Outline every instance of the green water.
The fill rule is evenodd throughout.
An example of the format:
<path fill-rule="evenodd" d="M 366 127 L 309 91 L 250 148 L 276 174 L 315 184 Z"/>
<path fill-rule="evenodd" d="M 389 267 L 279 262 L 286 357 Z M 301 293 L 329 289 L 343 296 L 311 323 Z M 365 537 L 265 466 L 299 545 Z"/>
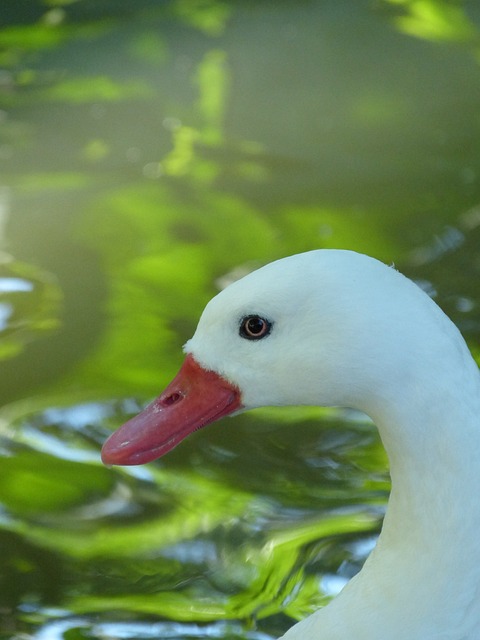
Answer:
<path fill-rule="evenodd" d="M 189 639 L 270 640 L 332 597 L 360 567 L 376 541 L 389 492 L 388 465 L 375 429 L 363 415 L 336 409 L 266 409 L 228 419 L 194 434 L 165 458 L 142 468 L 104 468 L 98 453 L 106 436 L 161 390 L 182 363 L 181 345 L 190 337 L 204 304 L 229 279 L 278 257 L 318 247 L 340 247 L 365 252 L 393 264 L 425 286 L 461 329 L 475 354 L 480 340 L 480 150 L 480 9 L 477 2 L 359 0 L 222 2 L 215 0 L 85 0 L 18 3 L 4 0 L 0 9 L 0 420 L 0 638 L 19 640 Z"/>

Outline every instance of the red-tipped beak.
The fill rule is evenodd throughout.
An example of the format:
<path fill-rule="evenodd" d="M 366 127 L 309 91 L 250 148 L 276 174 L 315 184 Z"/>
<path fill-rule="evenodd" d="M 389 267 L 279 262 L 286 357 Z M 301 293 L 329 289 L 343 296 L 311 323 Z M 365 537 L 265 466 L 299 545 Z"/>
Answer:
<path fill-rule="evenodd" d="M 205 370 L 188 354 L 178 374 L 161 395 L 150 404 L 139 414 L 127 422 L 109 437 L 102 449 L 102 462 L 111 465 L 135 465 L 149 462 L 167 453 L 192 432 L 208 424 L 241 408 L 241 399 L 239 390 L 233 385 L 214 372 Z"/>

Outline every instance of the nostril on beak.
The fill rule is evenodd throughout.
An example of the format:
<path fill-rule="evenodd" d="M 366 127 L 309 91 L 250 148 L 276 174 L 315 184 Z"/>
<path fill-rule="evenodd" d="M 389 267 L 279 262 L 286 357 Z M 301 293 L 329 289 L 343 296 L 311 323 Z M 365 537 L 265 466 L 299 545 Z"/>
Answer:
<path fill-rule="evenodd" d="M 162 399 L 161 404 L 164 406 L 170 406 L 177 403 L 178 402 L 184 397 L 182 393 L 180 392 L 174 392 Z"/>

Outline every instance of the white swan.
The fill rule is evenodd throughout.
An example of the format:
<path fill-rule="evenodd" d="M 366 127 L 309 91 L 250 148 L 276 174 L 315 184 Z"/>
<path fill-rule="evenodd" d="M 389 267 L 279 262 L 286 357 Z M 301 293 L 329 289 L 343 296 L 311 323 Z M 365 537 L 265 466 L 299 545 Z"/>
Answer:
<path fill-rule="evenodd" d="M 400 273 L 369 257 L 348 251 L 320 250 L 290 257 L 270 264 L 227 287 L 207 305 L 192 339 L 185 345 L 186 359 L 180 372 L 164 393 L 140 414 L 114 433 L 104 445 L 102 457 L 108 464 L 139 464 L 163 455 L 190 432 L 228 413 L 265 405 L 339 405 L 362 410 L 376 422 L 389 458 L 393 486 L 382 530 L 376 547 L 362 569 L 330 604 L 294 626 L 282 637 L 286 640 L 480 640 L 480 378 L 478 369 L 457 329 L 430 298 Z"/>

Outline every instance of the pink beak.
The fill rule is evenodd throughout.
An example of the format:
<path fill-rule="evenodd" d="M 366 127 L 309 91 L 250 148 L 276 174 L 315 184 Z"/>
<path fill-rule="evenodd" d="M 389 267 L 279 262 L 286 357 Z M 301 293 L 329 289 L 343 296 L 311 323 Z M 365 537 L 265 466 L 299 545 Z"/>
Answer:
<path fill-rule="evenodd" d="M 212 422 L 241 408 L 241 397 L 238 389 L 215 372 L 203 369 L 189 353 L 177 375 L 161 395 L 150 404 L 139 414 L 127 422 L 109 437 L 102 447 L 102 462 L 111 465 L 134 465 L 146 463 L 160 457 L 172 449 L 191 433 Z"/>

